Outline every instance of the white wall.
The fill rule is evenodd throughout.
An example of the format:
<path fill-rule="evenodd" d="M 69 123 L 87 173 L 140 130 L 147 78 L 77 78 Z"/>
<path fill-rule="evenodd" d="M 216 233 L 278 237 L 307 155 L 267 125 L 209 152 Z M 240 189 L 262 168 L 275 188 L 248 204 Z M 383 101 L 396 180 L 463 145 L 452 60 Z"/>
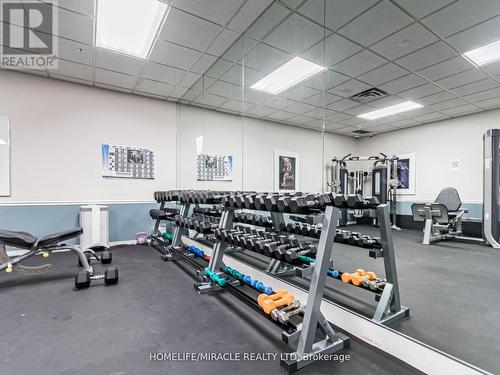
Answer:
<path fill-rule="evenodd" d="M 482 202 L 483 176 L 483 134 L 488 129 L 500 127 L 500 109 L 484 112 L 396 131 L 375 136 L 371 138 L 363 138 L 356 142 L 356 152 L 364 154 L 374 154 L 381 152 L 390 154 L 412 152 L 416 153 L 416 194 L 398 197 L 403 201 L 432 201 L 444 186 L 453 186 L 459 191 L 462 201 L 470 203 Z M 460 159 L 461 169 L 456 171 L 450 169 L 450 163 L 451 159 Z"/>
<path fill-rule="evenodd" d="M 175 104 L 157 100 L 59 81 L 20 73 L 0 70 L 0 114 L 10 116 L 11 138 L 11 197 L 0 197 L 0 203 L 54 201 L 59 202 L 151 200 L 153 190 L 175 188 L 176 126 Z M 136 146 L 152 149 L 156 152 L 156 180 L 115 179 L 103 178 L 101 174 L 101 143 Z"/>
<path fill-rule="evenodd" d="M 321 132 L 290 126 L 282 125 L 274 122 L 222 113 L 210 110 L 180 105 L 178 116 L 179 131 L 178 138 L 178 188 L 194 188 L 220 190 L 241 190 L 274 191 L 274 148 L 300 153 L 300 162 L 299 191 L 317 192 L 322 190 L 323 160 L 323 140 Z M 196 137 L 203 135 L 204 141 L 203 152 L 218 154 L 233 154 L 233 182 L 196 182 Z M 325 139 L 325 147 L 342 155 L 353 150 L 354 140 L 349 137 L 328 134 Z M 330 154 L 326 154 L 327 160 Z"/>

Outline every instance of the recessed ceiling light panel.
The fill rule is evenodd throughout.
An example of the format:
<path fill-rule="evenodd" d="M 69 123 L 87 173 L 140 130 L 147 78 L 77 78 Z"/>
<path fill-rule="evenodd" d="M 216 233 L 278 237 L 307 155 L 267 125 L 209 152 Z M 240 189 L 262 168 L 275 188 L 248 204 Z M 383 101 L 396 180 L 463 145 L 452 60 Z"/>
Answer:
<path fill-rule="evenodd" d="M 486 45 L 467 52 L 463 54 L 464 57 L 478 66 L 481 66 L 493 63 L 500 60 L 500 40 Z"/>
<path fill-rule="evenodd" d="M 96 46 L 102 48 L 107 49 L 131 55 L 142 58 L 146 58 L 162 20 L 164 14 L 168 7 L 167 5 L 157 0 L 98 0 L 97 29 Z"/>
<path fill-rule="evenodd" d="M 357 117 L 370 120 L 374 120 L 380 118 L 396 114 L 404 112 L 423 107 L 423 105 L 410 101 L 409 101 L 383 108 L 357 116 Z"/>
<path fill-rule="evenodd" d="M 295 57 L 278 68 L 250 87 L 253 89 L 276 95 L 321 72 L 327 69 L 326 68 L 314 63 L 300 57 Z"/>

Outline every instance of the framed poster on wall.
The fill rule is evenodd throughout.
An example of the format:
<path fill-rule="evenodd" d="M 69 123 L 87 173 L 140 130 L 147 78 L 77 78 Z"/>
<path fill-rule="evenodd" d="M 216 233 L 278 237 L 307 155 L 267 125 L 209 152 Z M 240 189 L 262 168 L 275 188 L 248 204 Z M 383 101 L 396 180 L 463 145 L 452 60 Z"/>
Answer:
<path fill-rule="evenodd" d="M 397 193 L 403 195 L 414 195 L 416 191 L 416 172 L 415 153 L 404 153 L 396 155 L 398 157 L 397 166 L 397 178 L 401 184 L 397 189 Z M 391 178 L 395 178 L 392 175 Z"/>
<path fill-rule="evenodd" d="M 197 155 L 197 181 L 232 181 L 233 167 L 233 158 L 231 154 L 222 155 L 199 153 Z"/>
<path fill-rule="evenodd" d="M 280 192 L 294 192 L 299 190 L 299 166 L 300 156 L 298 153 L 294 152 L 276 149 L 274 151 L 274 190 Z"/>
<path fill-rule="evenodd" d="M 153 151 L 147 149 L 134 147 L 122 146 L 107 144 L 102 144 L 101 150 L 102 158 L 102 173 L 103 177 L 114 177 L 140 179 L 154 179 L 155 175 L 155 156 Z"/>

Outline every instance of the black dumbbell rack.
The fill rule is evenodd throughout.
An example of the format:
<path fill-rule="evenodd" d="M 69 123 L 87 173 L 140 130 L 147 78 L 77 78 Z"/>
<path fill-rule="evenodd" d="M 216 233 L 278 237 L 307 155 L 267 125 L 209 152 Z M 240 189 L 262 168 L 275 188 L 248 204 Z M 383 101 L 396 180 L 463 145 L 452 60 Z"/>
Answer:
<path fill-rule="evenodd" d="M 162 254 L 165 254 L 170 243 L 163 237 L 159 230 L 159 227 L 162 221 L 173 221 L 174 217 L 178 212 L 178 209 L 174 208 L 166 208 L 165 206 L 167 202 L 171 201 L 167 195 L 170 192 L 162 191 L 158 191 L 154 193 L 154 198 L 160 205 L 157 210 L 150 210 L 150 215 L 153 220 L 155 220 L 153 231 L 150 236 L 151 240 L 151 245 L 158 251 Z"/>
<path fill-rule="evenodd" d="M 375 297 L 378 303 L 373 317 L 374 321 L 385 324 L 390 324 L 409 315 L 409 309 L 401 305 L 394 251 L 389 218 L 389 210 L 387 205 L 380 205 L 376 208 L 379 225 L 381 248 L 369 249 L 369 255 L 374 258 L 383 256 L 386 282 L 382 292 L 377 292 Z M 248 211 L 256 209 L 238 205 L 238 199 L 232 193 L 216 192 L 217 197 L 210 200 L 209 204 L 217 204 L 216 213 L 220 213 L 221 217 L 218 228 L 227 230 L 232 229 L 235 221 L 235 211 L 245 207 Z M 303 277 L 310 276 L 312 267 L 301 268 L 280 259 L 272 258 L 271 259 L 266 271 L 277 276 L 282 276 L 293 273 Z M 220 270 L 221 260 L 224 253 L 228 253 L 227 249 L 228 245 L 225 241 L 215 240 L 213 251 L 213 261 L 210 265 L 210 270 Z M 201 192 L 190 192 L 183 195 L 180 217 L 187 218 L 192 202 L 196 202 Z M 286 228 L 283 213 L 270 211 L 273 228 L 277 233 Z M 181 236 L 186 234 L 187 228 L 176 226 L 172 243 L 173 248 L 181 248 Z M 199 293 L 211 292 L 218 289 L 218 285 L 208 282 L 206 286 L 199 289 Z M 317 223 L 329 206 L 325 206 L 315 213 Z M 164 260 L 175 259 L 175 253 L 169 252 L 162 256 Z M 266 211 L 265 205 L 259 205 L 259 211 Z M 320 235 L 320 240 L 325 229 L 323 225 Z M 334 233 L 334 241 L 338 234 Z"/>
<path fill-rule="evenodd" d="M 287 359 L 281 361 L 281 366 L 289 372 L 294 372 L 312 363 L 315 355 L 320 354 L 333 353 L 341 350 L 347 346 L 349 338 L 341 333 L 335 332 L 320 310 L 327 274 L 327 270 L 330 266 L 336 227 L 339 217 L 339 210 L 332 206 L 326 208 L 323 223 L 323 229 L 316 255 L 316 260 L 311 267 L 311 279 L 304 317 L 300 328 L 293 333 L 283 331 L 282 336 L 283 340 L 290 345 L 296 347 L 296 352 Z M 208 267 L 211 271 L 218 273 L 221 268 L 226 243 L 222 241 L 215 241 L 212 254 Z M 218 229 L 226 230 L 231 228 L 234 220 L 235 209 L 231 207 L 224 207 Z M 195 288 L 199 294 L 213 293 L 222 289 L 208 278 L 205 282 L 195 284 Z M 278 229 L 282 223 L 283 216 L 273 212 L 273 222 Z M 323 333 L 324 339 L 316 341 L 317 328 Z"/>

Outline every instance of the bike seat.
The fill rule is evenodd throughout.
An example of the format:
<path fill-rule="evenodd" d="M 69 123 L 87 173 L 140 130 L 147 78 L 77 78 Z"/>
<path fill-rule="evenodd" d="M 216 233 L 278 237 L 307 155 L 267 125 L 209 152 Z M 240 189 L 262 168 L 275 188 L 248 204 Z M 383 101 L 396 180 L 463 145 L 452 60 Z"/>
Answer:
<path fill-rule="evenodd" d="M 5 230 L 0 230 L 0 242 L 10 246 L 21 248 L 28 248 L 26 249 L 32 248 L 37 241 L 37 238 L 31 234 L 26 232 Z"/>
<path fill-rule="evenodd" d="M 62 242 L 62 241 L 76 237 L 83 233 L 83 228 L 79 227 L 77 228 L 71 229 L 49 234 L 44 237 L 38 241 L 37 247 L 42 248 Z"/>

